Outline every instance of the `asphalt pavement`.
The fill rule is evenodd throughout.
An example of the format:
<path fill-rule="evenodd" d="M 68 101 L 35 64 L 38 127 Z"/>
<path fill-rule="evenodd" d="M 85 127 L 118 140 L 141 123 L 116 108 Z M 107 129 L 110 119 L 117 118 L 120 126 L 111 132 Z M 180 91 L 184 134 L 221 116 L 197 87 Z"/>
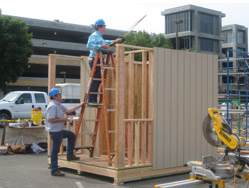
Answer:
<path fill-rule="evenodd" d="M 165 183 L 165 181 L 172 181 L 184 179 L 188 178 L 188 174 L 181 175 L 177 176 L 170 176 L 162 178 L 157 178 L 146 180 L 142 180 L 124 183 L 123 185 L 119 186 L 112 185 L 114 179 L 88 173 L 84 173 L 80 175 L 74 170 L 62 168 L 62 171 L 66 173 L 66 177 L 55 177 L 50 175 L 50 171 L 47 167 L 47 153 L 41 153 L 39 154 L 24 154 L 4 155 L 0 155 L 0 188 L 45 188 L 43 187 L 58 188 L 95 188 L 99 187 L 104 188 L 124 187 L 125 188 L 138 187 L 153 188 L 157 184 L 161 183 Z"/>
<path fill-rule="evenodd" d="M 152 188 L 156 185 L 170 182 L 184 180 L 189 178 L 189 174 L 185 174 L 168 176 L 157 178 L 127 182 L 119 186 L 113 185 L 113 179 L 111 178 L 88 173 L 84 173 L 80 175 L 77 174 L 77 171 L 69 169 L 64 168 L 60 169 L 67 175 L 63 177 L 56 177 L 50 175 L 50 171 L 47 164 L 47 153 L 41 153 L 39 154 L 24 154 L 4 155 L 0 155 L 0 188 L 99 188 L 97 187 L 106 188 L 147 188 Z M 245 187 L 245 183 L 236 184 L 236 188 L 240 188 Z M 209 185 L 204 185 L 200 186 L 195 187 L 202 188 L 207 188 Z M 232 184 L 225 187 L 229 188 L 234 186 Z M 1 135 L 2 129 L 0 129 L 0 139 Z"/>

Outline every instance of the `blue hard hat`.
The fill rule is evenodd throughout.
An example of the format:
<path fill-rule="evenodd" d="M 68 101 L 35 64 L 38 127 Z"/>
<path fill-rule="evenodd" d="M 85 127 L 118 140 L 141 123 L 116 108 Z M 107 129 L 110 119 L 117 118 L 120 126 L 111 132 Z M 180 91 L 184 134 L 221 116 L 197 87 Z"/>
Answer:
<path fill-rule="evenodd" d="M 105 26 L 105 23 L 103 19 L 100 19 L 95 22 L 95 26 Z"/>
<path fill-rule="evenodd" d="M 56 88 L 54 88 L 50 90 L 49 93 L 49 97 L 51 97 L 60 93 L 62 93 Z"/>

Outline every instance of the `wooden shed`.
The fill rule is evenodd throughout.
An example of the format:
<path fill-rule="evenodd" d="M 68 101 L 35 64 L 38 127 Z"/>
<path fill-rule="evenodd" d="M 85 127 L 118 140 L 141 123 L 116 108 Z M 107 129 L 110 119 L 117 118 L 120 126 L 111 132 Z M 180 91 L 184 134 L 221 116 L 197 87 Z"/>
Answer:
<path fill-rule="evenodd" d="M 116 46 L 115 58 L 116 70 L 116 80 L 111 73 L 106 80 L 106 84 L 116 88 L 115 92 L 111 93 L 107 96 L 108 100 L 115 104 L 115 112 L 108 116 L 109 124 L 109 129 L 113 130 L 111 134 L 112 166 L 108 165 L 104 130 L 102 122 L 98 134 L 98 141 L 94 151 L 94 158 L 89 157 L 88 151 L 78 151 L 76 155 L 82 158 L 78 161 L 67 161 L 62 149 L 58 160 L 59 166 L 74 169 L 80 172 L 87 172 L 114 178 L 114 184 L 119 184 L 124 182 L 185 172 L 190 170 L 183 165 L 190 160 L 201 160 L 202 155 L 212 155 L 216 154 L 216 148 L 209 146 L 202 135 L 202 122 L 207 113 L 208 107 L 217 107 L 218 85 L 218 56 L 214 55 L 183 51 L 159 48 L 147 48 L 120 44 Z M 94 127 L 94 123 L 88 120 L 96 118 L 96 109 L 90 109 L 83 121 L 77 143 L 82 145 L 91 143 L 91 135 Z M 83 99 L 90 73 L 87 57 L 71 57 L 81 60 L 81 91 Z M 49 56 L 49 76 L 48 85 L 49 90 L 55 86 L 56 57 L 66 57 L 53 54 Z M 77 124 L 77 120 L 74 120 L 72 130 L 75 131 Z M 48 164 L 50 164 L 50 147 L 48 150 Z M 71 127 L 68 121 L 67 129 Z M 52 144 L 48 138 L 49 146 Z"/>

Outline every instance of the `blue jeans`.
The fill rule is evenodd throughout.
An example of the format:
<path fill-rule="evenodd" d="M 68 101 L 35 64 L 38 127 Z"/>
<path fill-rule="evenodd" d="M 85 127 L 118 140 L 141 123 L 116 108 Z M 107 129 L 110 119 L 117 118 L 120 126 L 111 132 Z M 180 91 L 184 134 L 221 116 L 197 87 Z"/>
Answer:
<path fill-rule="evenodd" d="M 60 148 L 61 143 L 63 138 L 68 138 L 67 154 L 67 158 L 75 154 L 73 153 L 74 149 L 74 143 L 75 137 L 73 133 L 73 132 L 67 130 L 63 130 L 59 132 L 50 132 L 50 135 L 53 142 L 52 147 L 51 156 L 51 173 L 53 173 L 58 170 L 58 155 Z"/>
<path fill-rule="evenodd" d="M 92 83 L 90 90 L 90 92 L 98 92 L 99 86 L 101 82 L 102 81 L 99 81 L 93 80 Z M 97 99 L 98 95 L 96 94 L 90 94 L 88 98 L 88 102 L 91 103 L 96 103 L 97 101 Z M 99 66 L 96 66 L 94 77 L 95 78 L 101 78 L 101 70 Z M 93 59 L 89 61 L 89 65 L 92 71 L 92 69 L 93 65 L 95 57 L 94 59 L 93 57 Z M 97 64 L 100 64 L 100 60 L 99 58 Z"/>

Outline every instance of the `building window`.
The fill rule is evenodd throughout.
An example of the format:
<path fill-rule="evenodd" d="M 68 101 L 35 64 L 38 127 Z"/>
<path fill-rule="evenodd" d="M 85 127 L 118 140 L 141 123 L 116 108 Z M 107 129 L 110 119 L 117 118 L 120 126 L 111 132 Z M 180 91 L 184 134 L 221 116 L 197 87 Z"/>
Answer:
<path fill-rule="evenodd" d="M 216 16 L 211 15 L 202 13 L 200 13 L 200 31 L 201 33 L 205 33 L 210 34 L 217 35 L 219 34 L 218 27 L 218 17 Z"/>
<path fill-rule="evenodd" d="M 199 42 L 200 44 L 200 51 L 203 51 L 214 52 L 213 47 L 213 40 L 210 39 L 200 38 Z"/>
<path fill-rule="evenodd" d="M 237 64 L 238 72 L 244 72 L 244 61 L 239 61 Z"/>
<path fill-rule="evenodd" d="M 238 48 L 238 51 L 236 53 L 238 58 L 243 58 L 244 57 L 244 53 L 241 52 L 245 52 L 245 49 L 243 48 Z"/>
<path fill-rule="evenodd" d="M 190 37 L 183 37 L 181 38 L 180 39 L 180 49 L 191 49 L 192 47 L 192 38 Z"/>
<path fill-rule="evenodd" d="M 225 30 L 227 31 L 222 31 L 222 35 L 223 43 L 232 43 L 232 30 Z"/>
<path fill-rule="evenodd" d="M 236 80 L 234 76 L 229 76 L 229 83 L 235 83 Z M 222 77 L 222 83 L 227 83 L 227 77 L 228 76 L 224 75 Z"/>
<path fill-rule="evenodd" d="M 225 68 L 227 68 L 227 62 L 222 62 L 222 66 L 223 70 Z M 229 68 L 232 68 L 233 66 L 233 62 L 229 62 Z"/>
<path fill-rule="evenodd" d="M 222 54 L 226 55 L 224 56 L 227 57 L 227 52 L 229 49 L 229 57 L 233 57 L 233 52 L 232 48 L 222 48 Z"/>
<path fill-rule="evenodd" d="M 187 31 L 192 31 L 192 15 L 191 17 L 192 12 L 190 11 L 184 11 L 186 12 L 182 12 L 173 14 L 165 15 L 165 32 L 166 34 L 175 33 L 176 31 L 176 25 L 175 21 L 180 20 L 182 20 L 182 23 L 179 24 L 178 32 Z"/>
<path fill-rule="evenodd" d="M 238 30 L 237 37 L 238 43 L 240 44 L 244 44 L 244 31 L 240 30 Z"/>

